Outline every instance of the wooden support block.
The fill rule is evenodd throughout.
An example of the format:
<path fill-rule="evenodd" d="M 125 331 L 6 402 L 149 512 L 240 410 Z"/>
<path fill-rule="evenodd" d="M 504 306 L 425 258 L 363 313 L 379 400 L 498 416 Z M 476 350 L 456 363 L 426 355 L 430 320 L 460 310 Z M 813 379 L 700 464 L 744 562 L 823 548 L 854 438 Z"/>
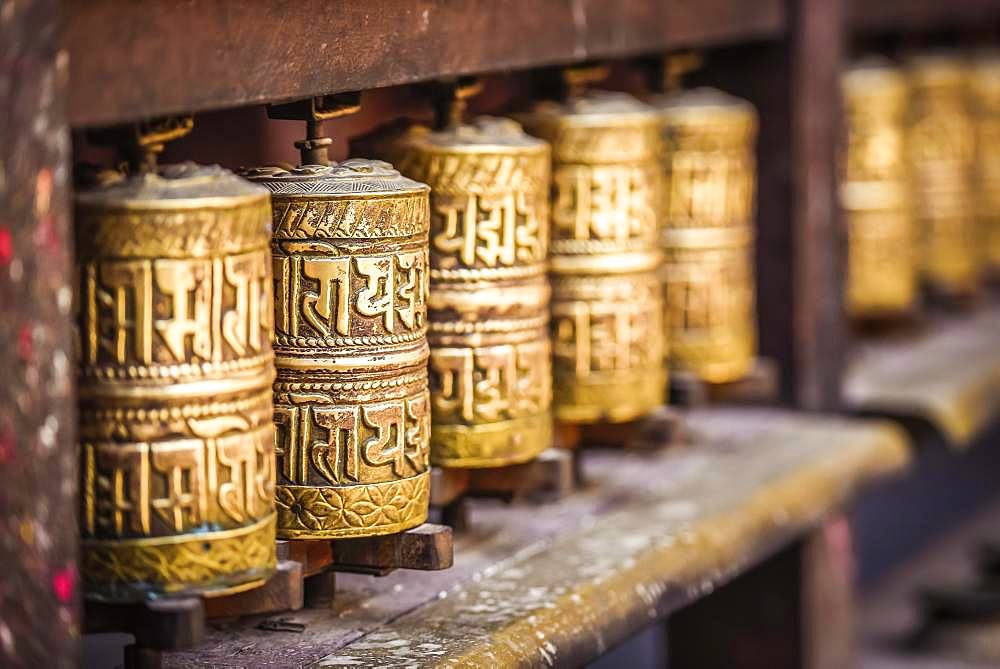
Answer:
<path fill-rule="evenodd" d="M 456 532 L 466 531 L 469 523 L 469 511 L 467 501 L 470 497 L 495 498 L 507 501 L 521 500 L 530 501 L 551 501 L 568 495 L 575 487 L 575 459 L 571 453 L 561 448 L 549 448 L 529 462 L 494 468 L 469 469 L 433 468 L 431 483 L 431 507 L 440 511 L 439 521 Z"/>
<path fill-rule="evenodd" d="M 445 507 L 458 499 L 465 494 L 469 485 L 469 470 L 452 468 L 433 467 L 431 471 L 430 507 Z"/>
<path fill-rule="evenodd" d="M 303 564 L 303 577 L 309 577 L 327 570 L 333 565 L 333 553 L 332 542 L 328 540 L 289 540 L 284 542 L 288 548 L 288 558 Z"/>
<path fill-rule="evenodd" d="M 236 618 L 241 616 L 301 609 L 303 605 L 303 564 L 290 560 L 280 560 L 274 574 L 260 585 L 232 594 L 167 598 L 127 604 L 86 603 L 85 633 L 120 632 L 134 635 L 136 642 L 126 651 L 126 666 L 146 669 L 159 666 L 159 652 L 188 648 L 200 644 L 205 637 L 206 618 Z M 279 554 L 287 553 L 287 546 L 279 548 Z"/>
<path fill-rule="evenodd" d="M 326 571 L 304 578 L 304 603 L 306 607 L 316 609 L 327 609 L 332 608 L 335 602 L 336 586 L 336 571 Z"/>
<path fill-rule="evenodd" d="M 911 649 L 936 656 L 952 658 L 973 663 L 977 666 L 997 666 L 1000 661 L 1000 648 L 996 643 L 1000 630 L 1000 588 L 994 580 L 985 582 L 929 587 L 920 592 L 924 611 L 923 622 L 908 640 Z"/>
<path fill-rule="evenodd" d="M 767 358 L 757 358 L 749 373 L 742 379 L 732 382 L 716 384 L 708 384 L 709 401 L 714 404 L 759 404 L 776 402 L 779 394 L 779 371 L 774 360 Z"/>
<path fill-rule="evenodd" d="M 583 427 L 577 424 L 554 421 L 554 432 L 553 447 L 573 451 L 581 446 L 582 440 Z"/>
<path fill-rule="evenodd" d="M 701 378 L 691 372 L 671 370 L 669 376 L 669 404 L 676 406 L 686 408 L 702 407 L 708 404 L 709 396 L 707 385 Z"/>
<path fill-rule="evenodd" d="M 951 292 L 939 286 L 925 285 L 926 303 L 932 309 L 948 313 L 959 314 L 969 313 L 982 306 L 987 302 L 986 291 L 979 289 L 969 292 Z"/>
<path fill-rule="evenodd" d="M 624 423 L 587 425 L 581 429 L 580 446 L 590 448 L 624 448 L 640 450 L 656 450 L 683 443 L 683 417 L 679 412 L 669 406 L 661 406 L 649 415 L 641 419 Z"/>
<path fill-rule="evenodd" d="M 780 391 L 780 375 L 775 361 L 768 358 L 757 358 L 748 374 L 743 378 L 735 381 L 722 383 L 712 383 L 704 381 L 694 373 L 680 370 L 670 372 L 670 403 L 678 406 L 688 408 L 704 406 L 708 404 L 764 404 L 777 402 Z"/>
<path fill-rule="evenodd" d="M 496 497 L 508 499 L 540 499 L 551 500 L 563 497 L 572 491 L 574 482 L 573 469 L 573 459 L 571 453 L 563 449 L 549 448 L 529 462 L 497 468 L 475 469 L 468 471 L 468 495 L 474 497 Z"/>
<path fill-rule="evenodd" d="M 915 336 L 925 329 L 927 321 L 923 312 L 919 305 L 906 310 L 855 318 L 851 320 L 852 333 L 855 337 L 865 339 L 879 339 L 900 337 Z"/>
<path fill-rule="evenodd" d="M 426 571 L 447 569 L 453 565 L 453 536 L 451 527 L 426 523 L 418 527 L 401 533 L 384 536 L 337 540 L 331 543 L 333 549 L 335 570 L 378 575 L 384 575 L 396 569 L 409 569 Z"/>
<path fill-rule="evenodd" d="M 85 633 L 122 632 L 136 636 L 136 646 L 142 649 L 169 650 L 188 648 L 200 644 L 205 635 L 205 607 L 201 597 L 185 597 L 155 600 L 123 605 L 86 602 L 85 615 Z"/>
<path fill-rule="evenodd" d="M 162 665 L 162 651 L 143 647 L 136 644 L 130 644 L 124 648 L 124 669 L 161 669 Z"/>
<path fill-rule="evenodd" d="M 467 497 L 461 497 L 440 508 L 440 523 L 452 528 L 453 532 L 458 533 L 467 531 L 470 525 L 469 516 L 469 506 Z"/>
<path fill-rule="evenodd" d="M 982 542 L 977 548 L 977 553 L 976 557 L 980 573 L 987 579 L 991 581 L 1000 581 L 1000 542 L 990 540 Z"/>
<path fill-rule="evenodd" d="M 302 609 L 303 603 L 303 566 L 300 562 L 289 560 L 278 561 L 275 573 L 261 586 L 228 596 L 205 598 L 205 613 L 207 618 L 233 618 L 241 616 Z"/>
<path fill-rule="evenodd" d="M 983 584 L 967 584 L 962 585 L 925 587 L 919 594 L 926 616 L 932 620 L 931 624 L 946 624 L 952 622 L 1000 622 L 1000 589 Z"/>

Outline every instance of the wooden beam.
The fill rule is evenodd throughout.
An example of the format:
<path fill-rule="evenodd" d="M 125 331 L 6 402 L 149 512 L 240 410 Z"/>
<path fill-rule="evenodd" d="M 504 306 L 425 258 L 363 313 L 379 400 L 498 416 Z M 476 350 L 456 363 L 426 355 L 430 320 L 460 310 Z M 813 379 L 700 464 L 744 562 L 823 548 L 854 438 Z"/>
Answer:
<path fill-rule="evenodd" d="M 667 622 L 668 654 L 672 665 L 681 669 L 689 667 L 703 669 L 767 669 L 771 667 L 800 667 L 804 669 L 836 669 L 856 665 L 853 625 L 853 573 L 849 527 L 845 518 L 837 515 L 811 534 L 725 586 L 673 615 Z"/>
<path fill-rule="evenodd" d="M 883 31 L 931 30 L 965 25 L 974 27 L 981 26 L 983 21 L 996 21 L 1000 16 L 1000 1 L 995 0 L 913 0 L 847 0 L 847 18 L 852 30 Z"/>
<path fill-rule="evenodd" d="M 637 0 L 380 0 L 353 2 L 254 0 L 192 0 L 182 3 L 158 1 L 125 4 L 117 0 L 68 0 L 63 42 L 71 57 L 70 121 L 74 126 L 106 124 L 166 113 L 191 112 L 407 83 L 457 74 L 518 69 L 597 58 L 612 58 L 697 45 L 706 45 L 780 34 L 784 23 L 783 1 L 676 0 L 668 3 Z"/>
<path fill-rule="evenodd" d="M 3 316 L 0 326 L 0 365 L 5 377 L 0 389 L 0 560 L 3 570 L 0 595 L 0 665 L 15 667 L 73 667 L 78 663 L 79 587 L 76 565 L 77 458 L 75 441 L 74 376 L 72 345 L 72 249 L 68 212 L 69 142 L 64 109 L 68 62 L 58 43 L 59 3 L 55 0 L 26 0 L 0 4 L 0 300 Z"/>

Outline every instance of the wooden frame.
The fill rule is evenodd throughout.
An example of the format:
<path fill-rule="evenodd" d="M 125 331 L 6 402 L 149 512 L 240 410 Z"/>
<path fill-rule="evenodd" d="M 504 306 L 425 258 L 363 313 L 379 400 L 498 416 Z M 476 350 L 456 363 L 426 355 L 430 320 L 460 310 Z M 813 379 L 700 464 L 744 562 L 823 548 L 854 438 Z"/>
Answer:
<path fill-rule="evenodd" d="M 762 134 L 760 161 L 761 226 L 758 257 L 762 349 L 782 363 L 784 400 L 808 409 L 838 409 L 846 341 L 840 302 L 845 232 L 837 211 L 833 162 L 838 139 L 837 80 L 845 33 L 967 25 L 1000 15 L 998 0 L 884 0 L 880 3 L 861 0 L 621 0 L 508 0 L 373 0 L 361 3 L 196 0 L 186 3 L 120 3 L 113 0 L 23 0 L 0 19 L 0 191 L 0 297 L 7 317 L 0 331 L 0 361 L 13 378 L 0 388 L 0 477 L 5 513 L 0 559 L 8 568 L 5 582 L 25 586 L 0 598 L 0 616 L 19 643 L 3 657 L 25 665 L 72 665 L 76 644 L 69 631 L 78 625 L 75 571 L 75 456 L 70 301 L 73 280 L 67 186 L 72 164 L 66 130 L 184 111 L 193 112 L 422 81 L 458 74 L 532 68 L 577 61 L 650 55 L 682 48 L 748 45 L 711 65 L 706 77 L 728 79 L 734 91 L 755 99 L 768 125 Z"/>

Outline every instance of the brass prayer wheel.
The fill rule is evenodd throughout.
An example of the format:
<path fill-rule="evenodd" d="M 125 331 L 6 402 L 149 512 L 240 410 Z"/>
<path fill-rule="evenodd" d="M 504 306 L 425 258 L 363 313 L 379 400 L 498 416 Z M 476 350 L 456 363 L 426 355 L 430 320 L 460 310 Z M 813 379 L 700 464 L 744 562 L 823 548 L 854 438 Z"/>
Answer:
<path fill-rule="evenodd" d="M 849 246 L 845 301 L 848 313 L 859 318 L 878 317 L 906 312 L 914 306 L 918 298 L 918 282 L 913 216 L 910 202 L 906 155 L 905 116 L 909 99 L 905 77 L 899 68 L 881 60 L 869 60 L 850 68 L 843 76 L 842 85 L 845 114 L 846 140 L 843 157 L 840 199 L 847 221 Z"/>
<path fill-rule="evenodd" d="M 985 250 L 987 267 L 993 275 L 1000 273 L 1000 53 L 990 52 L 976 57 L 971 72 L 971 83 L 976 131 L 976 197 L 979 231 Z"/>
<path fill-rule="evenodd" d="M 752 368 L 757 348 L 753 262 L 756 115 L 750 103 L 713 89 L 702 88 L 657 95 L 650 100 L 662 116 L 664 145 L 662 155 L 664 178 L 660 243 L 665 257 L 660 276 L 663 280 L 665 333 L 669 367 L 692 372 L 710 383 L 732 382 L 745 376 Z"/>
<path fill-rule="evenodd" d="M 266 577 L 275 564 L 274 463 L 271 388 L 273 379 L 270 221 L 267 191 L 216 166 L 203 167 L 188 163 L 156 169 L 150 157 L 129 176 L 122 175 L 77 193 L 75 205 L 79 273 L 81 517 L 83 579 L 88 597 L 111 601 L 238 588 Z M 191 127 L 183 123 L 144 129 L 138 136 L 137 155 Z"/>
<path fill-rule="evenodd" d="M 550 155 L 547 143 L 526 134 L 514 120 L 482 117 L 467 124 L 461 120 L 464 97 L 475 92 L 476 86 L 457 86 L 446 92 L 438 128 L 415 124 L 378 133 L 361 142 L 369 153 L 389 158 L 406 175 L 431 185 L 430 285 L 429 313 L 430 373 L 432 412 L 431 460 L 435 465 L 459 468 L 495 467 L 528 461 L 551 445 L 551 350 L 548 333 L 550 291 L 546 273 Z"/>
<path fill-rule="evenodd" d="M 553 353 L 554 416 L 567 423 L 624 422 L 642 417 L 665 402 L 665 371 L 663 366 L 662 295 L 657 272 L 661 257 L 657 242 L 660 189 L 660 118 L 655 110 L 626 94 L 594 91 L 571 93 L 564 102 L 545 101 L 518 117 L 529 132 L 550 142 L 552 149 L 552 179 L 550 264 Z"/>
<path fill-rule="evenodd" d="M 271 246 L 274 275 L 275 346 L 277 374 L 274 389 L 278 481 L 276 498 L 279 537 L 294 539 L 330 539 L 398 533 L 424 523 L 428 514 L 430 410 L 427 385 L 428 186 L 403 177 L 388 163 L 352 158 L 339 164 L 308 164 L 295 168 L 264 167 L 244 171 L 244 176 L 271 191 L 274 235 Z M 304 157 L 327 162 L 325 158 L 307 154 L 325 139 L 311 136 L 299 144 Z M 284 116 L 271 109 L 273 118 L 298 118 L 293 114 Z M 330 116 L 345 109 L 334 104 Z"/>
<path fill-rule="evenodd" d="M 971 294 L 977 289 L 982 255 L 977 233 L 973 180 L 975 149 L 975 130 L 968 103 L 968 71 L 963 59 L 949 53 L 918 56 L 909 63 L 911 97 L 907 150 L 914 190 L 914 203 L 919 249 L 919 264 L 924 280 L 939 293 L 958 296 Z"/>

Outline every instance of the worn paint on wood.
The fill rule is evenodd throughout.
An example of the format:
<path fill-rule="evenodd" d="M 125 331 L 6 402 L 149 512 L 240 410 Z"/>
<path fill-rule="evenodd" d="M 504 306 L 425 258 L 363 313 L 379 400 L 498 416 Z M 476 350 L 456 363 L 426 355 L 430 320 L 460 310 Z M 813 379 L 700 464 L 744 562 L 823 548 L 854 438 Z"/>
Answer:
<path fill-rule="evenodd" d="M 290 616 L 307 627 L 302 634 L 270 633 L 255 629 L 255 619 L 212 632 L 202 648 L 165 657 L 166 666 L 375 666 L 404 663 L 420 666 L 472 666 L 577 664 L 590 660 L 642 627 L 721 584 L 794 539 L 843 503 L 860 484 L 904 465 L 908 452 L 902 431 L 888 423 L 803 416 L 771 410 L 714 409 L 691 412 L 688 421 L 697 445 L 654 455 L 613 451 L 584 453 L 587 488 L 552 505 L 506 507 L 489 502 L 473 506 L 472 532 L 456 540 L 456 563 L 453 570 L 416 575 L 399 572 L 383 579 L 346 575 L 338 576 L 339 611 L 303 610 Z"/>
<path fill-rule="evenodd" d="M 58 48 L 58 3 L 53 0 L 25 0 L 0 3 L 0 308 L 0 369 L 4 370 L 0 391 L 0 600 L 0 667 L 69 667 L 77 665 L 78 609 L 76 558 L 76 457 L 73 400 L 71 252 L 68 214 L 69 139 L 63 111 L 68 60 Z"/>
<path fill-rule="evenodd" d="M 956 319 L 940 318 L 931 321 L 924 332 L 910 337 L 868 342 L 859 345 L 845 378 L 844 399 L 846 407 L 858 412 L 921 420 L 936 428 L 955 448 L 965 446 L 1000 413 L 1000 307 L 994 307 L 969 318 Z"/>
<path fill-rule="evenodd" d="M 578 0 L 372 0 L 357 3 L 304 0 L 291 4 L 277 0 L 195 0 L 182 3 L 163 2 L 123 3 L 117 0 L 68 0 L 65 43 L 71 55 L 70 121 L 74 125 L 94 125 L 174 112 L 189 112 L 430 80 L 451 75 L 519 69 L 598 58 L 612 58 L 779 34 L 784 26 L 784 4 L 781 0 L 673 2 Z"/>

